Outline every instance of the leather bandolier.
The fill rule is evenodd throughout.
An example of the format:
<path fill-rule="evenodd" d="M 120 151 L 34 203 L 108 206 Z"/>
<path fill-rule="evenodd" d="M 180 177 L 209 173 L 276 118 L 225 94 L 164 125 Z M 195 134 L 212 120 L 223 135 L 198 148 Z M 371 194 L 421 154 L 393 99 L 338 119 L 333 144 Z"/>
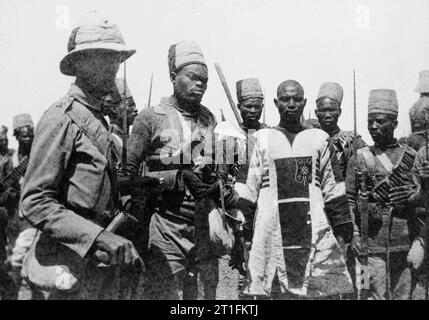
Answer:
<path fill-rule="evenodd" d="M 369 248 L 369 254 L 386 254 L 386 243 L 388 243 L 390 252 L 408 250 L 410 240 L 404 230 L 407 226 L 404 220 L 409 220 L 409 208 L 401 208 L 391 207 L 389 203 L 389 189 L 393 187 L 408 185 L 413 184 L 411 173 L 416 155 L 405 148 L 397 164 L 387 171 L 390 172 L 382 178 L 375 171 L 375 157 L 368 147 L 359 150 L 358 154 L 362 155 L 368 171 L 366 182 L 368 188 L 369 198 L 368 226 Z M 401 219 L 404 223 L 400 223 Z M 360 217 L 358 217 L 360 223 Z"/>

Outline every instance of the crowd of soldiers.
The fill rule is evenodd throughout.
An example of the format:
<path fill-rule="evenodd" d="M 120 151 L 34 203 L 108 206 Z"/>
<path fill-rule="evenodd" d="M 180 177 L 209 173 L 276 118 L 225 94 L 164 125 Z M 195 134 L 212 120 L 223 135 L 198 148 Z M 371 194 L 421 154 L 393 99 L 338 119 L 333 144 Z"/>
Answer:
<path fill-rule="evenodd" d="M 218 299 L 220 288 L 230 280 L 225 274 L 239 273 L 235 291 L 240 299 L 410 299 L 417 284 L 426 282 L 426 201 L 429 177 L 428 142 L 427 138 L 429 107 L 429 71 L 422 71 L 417 91 L 422 95 L 410 110 L 412 133 L 405 145 L 393 137 L 398 123 L 398 101 L 394 89 L 375 89 L 368 94 L 368 130 L 375 144 L 368 146 L 355 131 L 344 131 L 338 127 L 344 88 L 333 82 L 322 83 L 316 99 L 316 119 L 303 120 L 302 114 L 307 102 L 303 86 L 295 80 L 286 80 L 279 84 L 274 102 L 280 115 L 279 125 L 270 127 L 260 122 L 266 97 L 257 78 L 236 81 L 237 107 L 241 120 L 238 126 L 226 121 L 218 123 L 209 108 L 200 104 L 208 84 L 208 67 L 201 49 L 195 41 L 181 41 L 169 47 L 168 64 L 173 94 L 138 112 L 125 78 L 116 79 L 119 67 L 137 51 L 127 47 L 117 25 L 94 11 L 71 34 L 66 55 L 59 64 L 62 74 L 76 78 L 66 95 L 47 109 L 35 128 L 29 114 L 16 115 L 13 122 L 13 133 L 19 144 L 18 152 L 8 149 L 7 128 L 2 125 L 0 135 L 0 299 L 21 299 L 25 293 L 33 299 Z"/>

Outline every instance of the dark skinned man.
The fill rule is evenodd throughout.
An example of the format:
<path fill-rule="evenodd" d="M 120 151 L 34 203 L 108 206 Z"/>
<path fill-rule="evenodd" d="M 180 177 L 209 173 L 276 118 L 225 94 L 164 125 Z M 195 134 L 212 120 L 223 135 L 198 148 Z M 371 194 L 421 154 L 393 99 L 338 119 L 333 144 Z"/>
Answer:
<path fill-rule="evenodd" d="M 246 210 L 245 203 L 250 207 L 256 204 L 258 210 L 255 219 L 255 226 L 248 265 L 249 281 L 245 293 L 253 296 L 286 299 L 307 299 L 328 298 L 352 291 L 351 278 L 346 268 L 345 259 L 334 235 L 335 229 L 341 232 L 348 229 L 340 226 L 347 225 L 352 229 L 345 191 L 340 189 L 335 181 L 330 159 L 329 136 L 320 129 L 305 129 L 302 125 L 300 119 L 306 103 L 302 86 L 294 80 L 287 80 L 279 85 L 275 102 L 280 115 L 280 123 L 277 127 L 263 129 L 254 134 L 256 139 L 250 162 L 246 183 L 235 187 L 240 197 L 242 209 Z M 345 239 L 351 238 L 344 234 Z"/>
<path fill-rule="evenodd" d="M 345 131 L 339 128 L 338 123 L 339 118 L 342 112 L 341 106 L 343 98 L 343 89 L 339 84 L 332 82 L 326 82 L 321 85 L 316 101 L 317 108 L 315 112 L 322 130 L 329 134 L 332 148 L 332 162 L 339 165 L 339 172 L 334 171 L 336 174 L 336 180 L 341 183 L 344 183 L 345 176 L 349 159 L 351 158 L 353 153 L 354 133 L 351 131 Z M 366 145 L 359 135 L 355 147 L 358 149 Z"/>
<path fill-rule="evenodd" d="M 8 227 L 9 249 L 10 250 L 8 260 L 12 268 L 13 275 L 16 283 L 19 288 L 18 299 L 22 297 L 30 298 L 34 296 L 27 284 L 23 282 L 20 275 L 23 261 L 25 256 L 28 251 L 36 233 L 36 229 L 31 226 L 28 222 L 19 217 L 19 201 L 21 185 L 24 177 L 20 176 L 18 181 L 16 181 L 15 185 L 7 190 L 2 195 L 3 200 L 7 198 L 8 205 L 8 209 L 10 216 Z M 18 143 L 18 152 L 14 155 L 13 160 L 15 169 L 20 166 L 23 166 L 22 174 L 25 174 L 26 168 L 32 145 L 34 138 L 34 125 L 31 116 L 26 113 L 15 115 L 13 121 L 13 133 Z"/>
<path fill-rule="evenodd" d="M 170 47 L 168 55 L 169 72 L 174 92 L 170 97 L 163 98 L 157 106 L 152 106 L 141 111 L 137 117 L 130 135 L 128 153 L 129 167 L 131 175 L 137 174 L 143 160 L 147 165 L 147 175 L 160 178 L 163 201 L 159 208 L 152 214 L 150 222 L 148 276 L 146 292 L 149 299 L 197 299 L 197 279 L 208 275 L 213 279 L 202 279 L 203 284 L 207 281 L 212 287 L 203 292 L 204 298 L 214 299 L 218 274 L 216 270 L 201 273 L 199 269 L 199 247 L 195 245 L 194 230 L 198 239 L 199 232 L 195 229 L 196 219 L 201 218 L 196 212 L 196 204 L 200 203 L 201 194 L 193 187 L 203 182 L 195 175 L 201 176 L 208 173 L 203 171 L 209 167 L 204 165 L 205 151 L 197 147 L 205 144 L 210 147 L 214 142 L 214 128 L 216 124 L 213 114 L 205 106 L 201 105 L 201 100 L 207 88 L 208 71 L 201 48 L 194 41 L 182 41 Z M 188 184 L 189 176 L 196 184 Z M 210 269 L 213 258 L 206 266 Z"/>
<path fill-rule="evenodd" d="M 341 107 L 343 98 L 343 89 L 338 83 L 332 82 L 325 82 L 320 87 L 316 101 L 316 108 L 315 112 L 322 129 L 330 136 L 331 162 L 333 167 L 335 178 L 338 184 L 345 189 L 345 179 L 347 167 L 349 160 L 353 155 L 354 148 L 359 149 L 367 144 L 362 140 L 359 134 L 355 143 L 354 141 L 354 132 L 342 130 L 338 125 L 338 121 L 342 111 Z M 350 273 L 354 276 L 355 264 L 355 260 L 350 251 L 347 251 L 347 262 Z M 346 254 L 346 247 L 343 239 L 338 238 L 342 249 Z"/>
<path fill-rule="evenodd" d="M 6 264 L 7 254 L 6 247 L 8 242 L 7 229 L 9 218 L 8 209 L 4 206 L 7 204 L 3 203 L 0 206 L 0 300 L 7 300 L 16 299 L 17 295 L 16 286 L 11 277 L 9 276 Z M 8 138 L 7 136 L 8 128 L 2 125 L 0 128 L 0 184 L 2 183 L 3 179 L 7 177 L 13 169 L 13 160 L 14 150 L 8 149 Z M 6 190 L 2 190 L 3 194 Z"/>
<path fill-rule="evenodd" d="M 412 170 L 417 152 L 407 146 L 401 146 L 394 137 L 394 131 L 397 127 L 398 103 L 395 90 L 386 89 L 377 89 L 370 92 L 368 103 L 368 129 L 375 144 L 358 150 L 356 164 L 352 158 L 348 165 L 346 179 L 346 186 L 351 207 L 354 213 L 355 221 L 355 232 L 352 247 L 358 257 L 362 254 L 360 244 L 360 228 L 362 221 L 360 221 L 360 212 L 355 212 L 356 191 L 354 170 L 356 165 L 359 171 L 365 170 L 369 173 L 364 179 L 370 194 L 369 198 L 368 221 L 362 223 L 368 223 L 368 243 L 369 255 L 368 259 L 369 285 L 369 299 L 385 299 L 391 297 L 395 299 L 404 299 L 408 297 L 411 280 L 406 258 L 413 232 L 411 228 L 413 219 L 415 219 L 415 207 L 417 203 L 417 197 L 418 185 L 412 175 Z M 387 267 L 390 275 L 387 279 Z M 390 265 L 386 264 L 389 257 Z"/>
<path fill-rule="evenodd" d="M 12 155 L 13 157 L 14 151 L 14 150 L 8 148 L 8 139 L 7 135 L 8 129 L 7 127 L 2 125 L 1 127 L 0 125 L 0 181 L 1 181 L 10 173 L 13 168 Z"/>
<path fill-rule="evenodd" d="M 123 118 L 124 110 L 127 109 L 127 127 L 130 128 L 133 124 L 138 113 L 134 99 L 127 84 L 125 89 L 124 87 L 125 83 L 123 78 L 119 78 L 115 80 L 116 88 L 112 94 L 105 97 L 104 102 L 105 100 L 106 107 L 110 110 L 108 114 L 110 122 L 110 130 L 112 134 L 114 141 L 116 150 L 118 154 L 118 160 L 121 161 L 122 157 L 122 149 L 123 127 Z"/>
<path fill-rule="evenodd" d="M 117 299 L 123 290 L 117 287 L 117 279 L 124 272 L 136 272 L 143 264 L 131 241 L 105 230 L 118 208 L 118 194 L 116 188 L 116 161 L 103 107 L 102 99 L 114 90 L 116 74 L 121 63 L 134 54 L 135 50 L 127 48 L 118 27 L 107 18 L 95 11 L 89 14 L 71 34 L 68 45 L 68 52 L 59 65 L 63 74 L 77 77 L 68 93 L 44 113 L 37 126 L 26 176 L 23 183 L 20 208 L 23 217 L 39 230 L 24 262 L 23 274 L 33 286 L 42 287 L 48 299 Z"/>
<path fill-rule="evenodd" d="M 242 122 L 240 125 L 243 135 L 239 133 L 234 137 L 227 137 L 234 140 L 233 146 L 235 150 L 230 150 L 230 153 L 235 155 L 234 164 L 230 166 L 232 175 L 236 183 L 246 183 L 250 157 L 255 142 L 254 133 L 267 126 L 259 121 L 264 107 L 264 96 L 261 84 L 257 78 L 248 78 L 236 82 L 237 106 L 241 114 Z M 239 272 L 238 287 L 238 291 L 239 299 L 249 299 L 249 296 L 242 294 L 246 284 L 245 274 L 247 269 L 248 251 L 250 250 L 253 233 L 253 224 L 254 210 L 247 211 L 244 219 L 246 223 L 240 228 L 242 232 L 236 233 L 235 245 L 232 251 L 230 264 L 232 268 L 236 268 Z M 242 135 L 245 139 L 237 138 Z"/>

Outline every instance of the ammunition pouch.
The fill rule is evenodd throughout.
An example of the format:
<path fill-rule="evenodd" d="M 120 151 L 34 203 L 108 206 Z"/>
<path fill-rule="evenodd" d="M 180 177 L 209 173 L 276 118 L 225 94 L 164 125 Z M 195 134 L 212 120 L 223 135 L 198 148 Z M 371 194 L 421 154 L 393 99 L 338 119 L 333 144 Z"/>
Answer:
<path fill-rule="evenodd" d="M 410 173 L 413 167 L 415 155 L 405 150 L 402 157 L 397 166 L 392 169 L 391 173 L 382 180 L 376 183 L 371 193 L 373 198 L 377 201 L 385 205 L 390 202 L 389 198 L 389 194 L 390 188 L 405 185 L 412 184 L 412 181 L 410 177 Z M 371 175 L 375 176 L 374 169 L 369 166 L 369 170 Z M 367 167 L 369 162 L 366 159 Z"/>

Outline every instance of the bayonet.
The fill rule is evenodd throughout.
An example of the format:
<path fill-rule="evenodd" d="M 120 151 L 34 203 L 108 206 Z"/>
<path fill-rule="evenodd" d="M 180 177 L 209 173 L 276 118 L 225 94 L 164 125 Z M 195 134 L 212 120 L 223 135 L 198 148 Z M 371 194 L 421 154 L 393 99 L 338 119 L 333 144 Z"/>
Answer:
<path fill-rule="evenodd" d="M 151 101 L 152 90 L 153 80 L 153 72 L 151 75 L 150 85 L 148 98 L 147 107 L 150 107 Z"/>
<path fill-rule="evenodd" d="M 355 70 L 353 70 L 353 102 L 354 140 L 352 145 L 353 149 L 354 170 L 355 180 L 355 188 L 357 196 L 355 204 L 355 210 L 356 214 L 359 214 L 360 220 L 360 226 L 361 246 L 362 256 L 360 260 L 360 267 L 358 276 L 360 282 L 357 287 L 358 291 L 358 300 L 362 299 L 362 294 L 367 287 L 369 283 L 368 256 L 368 195 L 366 185 L 367 170 L 360 171 L 357 164 L 357 143 L 356 145 L 357 137 L 357 114 L 356 91 L 356 87 Z M 365 287 L 362 289 L 362 277 L 364 277 L 363 282 Z"/>

